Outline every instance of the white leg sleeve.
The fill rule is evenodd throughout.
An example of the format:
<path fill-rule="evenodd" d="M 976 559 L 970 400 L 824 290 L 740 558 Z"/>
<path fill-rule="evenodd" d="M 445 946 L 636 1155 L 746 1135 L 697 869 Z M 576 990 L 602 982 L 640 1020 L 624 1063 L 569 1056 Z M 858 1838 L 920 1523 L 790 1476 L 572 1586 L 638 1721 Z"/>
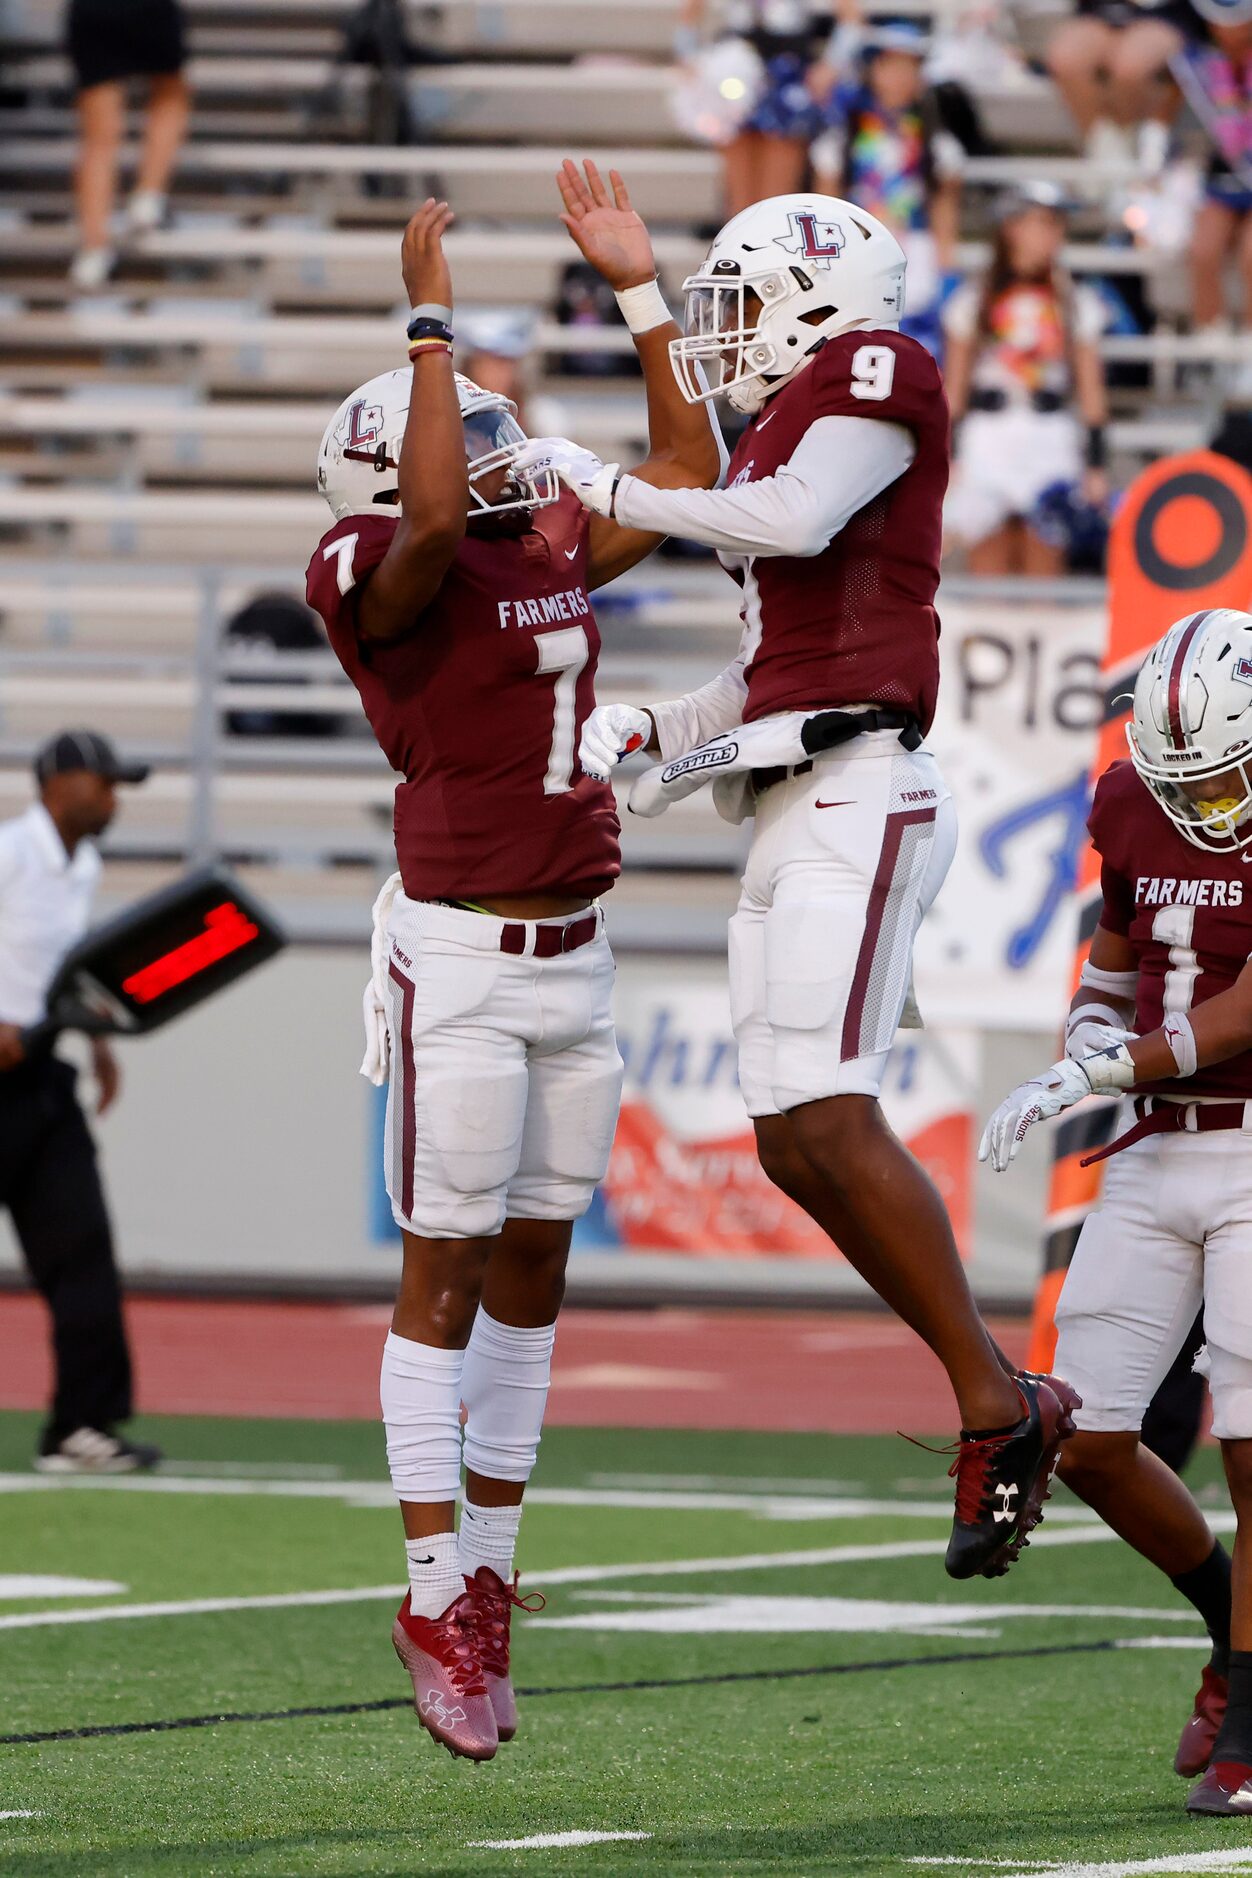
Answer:
<path fill-rule="evenodd" d="M 462 1375 L 466 1352 L 424 1345 L 389 1332 L 384 1346 L 380 1382 L 380 1398 L 386 1433 L 388 1461 L 394 1490 L 400 1500 L 433 1503 L 455 1499 L 460 1489 L 460 1414 Z"/>
<path fill-rule="evenodd" d="M 466 1467 L 487 1478 L 515 1482 L 527 1481 L 535 1463 L 550 1381 L 555 1324 L 536 1328 L 513 1327 L 494 1320 L 480 1306 L 465 1355 L 462 1394 L 467 1413 L 464 1448 Z"/>

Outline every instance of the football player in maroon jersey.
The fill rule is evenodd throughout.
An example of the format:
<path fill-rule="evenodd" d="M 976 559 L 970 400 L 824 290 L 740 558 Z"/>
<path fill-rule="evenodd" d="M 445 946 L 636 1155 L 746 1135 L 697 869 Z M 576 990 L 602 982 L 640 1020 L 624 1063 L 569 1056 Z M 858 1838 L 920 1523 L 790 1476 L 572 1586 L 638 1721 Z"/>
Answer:
<path fill-rule="evenodd" d="M 1180 1775 L 1205 1775 L 1186 1802 L 1192 1813 L 1252 1814 L 1252 1155 L 1252 870 L 1252 614 L 1219 608 L 1183 617 L 1161 640 L 1140 670 L 1128 732 L 1131 760 L 1114 764 L 1097 784 L 1089 826 L 1102 866 L 1103 907 L 1066 1027 L 1066 1059 L 1013 1092 L 991 1118 L 979 1152 L 999 1170 L 1009 1165 L 1031 1125 L 1095 1093 L 1133 1092 L 1134 1124 L 1112 1144 L 1101 1205 L 1085 1222 L 1059 1303 L 1057 1364 L 1081 1392 L 1077 1432 L 1061 1459 L 1062 1478 L 1193 1603 L 1211 1633 L 1213 1650 L 1174 1761 Z M 1214 1423 L 1238 1520 L 1233 1579 L 1230 1561 L 1182 1481 L 1138 1439 L 1145 1409 L 1182 1345 L 1202 1300 Z"/>
<path fill-rule="evenodd" d="M 610 1008 L 613 967 L 598 899 L 620 871 L 614 793 L 577 767 L 578 736 L 591 707 L 599 640 L 588 594 L 648 554 L 661 537 L 591 515 L 551 477 L 526 477 L 514 465 L 525 439 L 508 402 L 453 373 L 451 277 L 441 244 L 451 212 L 431 199 L 410 220 L 401 259 L 411 306 L 410 365 L 364 384 L 333 416 L 320 447 L 319 484 L 337 518 L 309 562 L 308 595 L 394 769 L 397 868 L 375 906 L 374 977 L 366 997 L 368 1075 L 388 1082 L 386 1185 L 403 1238 L 403 1273 L 381 1372 L 390 1469 L 403 1514 L 411 1586 L 392 1632 L 424 1726 L 455 1753 L 488 1760 L 517 1727 L 508 1656 L 519 1507 L 538 1444 L 571 1231 L 607 1167 L 622 1082 Z M 667 358 L 675 328 L 657 286 L 649 238 L 615 173 L 611 198 L 593 166 L 561 172 L 566 227 L 616 291 L 644 368 L 651 447 L 640 477 L 671 486 L 713 484 L 721 466 L 720 435 L 677 392 Z M 452 1531 L 462 1463 L 461 1404 L 465 1404 L 466 1495 L 459 1536 Z"/>
<path fill-rule="evenodd" d="M 933 717 L 938 681 L 936 594 L 949 449 L 948 412 L 937 367 L 925 348 L 899 332 L 906 258 L 894 236 L 871 215 L 840 199 L 798 194 L 764 201 L 733 219 L 716 238 L 700 272 L 688 280 L 688 333 L 670 347 L 683 394 L 698 404 L 718 390 L 749 418 L 720 491 L 656 491 L 560 440 L 536 440 L 522 463 L 558 474 L 594 512 L 712 545 L 743 591 L 740 655 L 701 691 L 647 712 L 611 704 L 594 713 L 583 739 L 583 769 L 603 776 L 640 741 L 664 758 L 663 788 L 716 776 L 715 799 L 731 814 L 727 785 L 741 772 L 733 818 L 755 813 L 755 835 L 729 943 L 731 1000 L 742 1084 L 764 1171 L 824 1228 L 872 1286 L 936 1351 L 951 1377 L 964 1428 L 956 1450 L 956 1515 L 945 1565 L 956 1578 L 1007 1570 L 1038 1519 L 1068 1420 L 1069 1390 L 1010 1372 L 972 1301 L 946 1212 L 933 1183 L 884 1122 L 878 1099 L 885 1062 L 908 996 L 914 932 L 945 877 L 955 845 L 955 811 L 924 737 Z"/>

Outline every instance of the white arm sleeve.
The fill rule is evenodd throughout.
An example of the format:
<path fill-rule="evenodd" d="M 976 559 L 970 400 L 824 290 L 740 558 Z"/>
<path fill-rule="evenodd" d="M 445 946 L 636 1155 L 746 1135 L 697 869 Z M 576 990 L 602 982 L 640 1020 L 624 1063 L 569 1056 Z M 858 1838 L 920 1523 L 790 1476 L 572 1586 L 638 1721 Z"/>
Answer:
<path fill-rule="evenodd" d="M 747 695 L 747 685 L 744 673 L 744 656 L 741 652 L 732 663 L 703 686 L 679 699 L 646 707 L 654 720 L 661 757 L 667 761 L 740 724 Z"/>
<path fill-rule="evenodd" d="M 850 518 L 909 468 L 917 448 L 910 430 L 896 422 L 832 414 L 815 420 L 788 461 L 773 475 L 756 482 L 717 490 L 657 489 L 627 474 L 620 479 L 614 501 L 614 519 L 626 526 L 686 538 L 720 550 L 758 556 L 811 557 L 820 554 Z"/>

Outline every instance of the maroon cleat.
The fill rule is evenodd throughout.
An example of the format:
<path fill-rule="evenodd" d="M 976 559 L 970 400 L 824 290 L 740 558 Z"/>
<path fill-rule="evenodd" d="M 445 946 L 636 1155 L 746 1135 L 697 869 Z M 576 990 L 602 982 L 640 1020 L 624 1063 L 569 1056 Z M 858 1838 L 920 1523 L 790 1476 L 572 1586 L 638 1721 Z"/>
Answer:
<path fill-rule="evenodd" d="M 1192 1814 L 1231 1817 L 1252 1815 L 1252 1764 L 1230 1761 L 1214 1761 L 1208 1768 L 1199 1784 L 1187 1795 L 1186 1810 Z"/>
<path fill-rule="evenodd" d="M 1004 1433 L 985 1436 L 961 1435 L 951 1471 L 956 1480 L 956 1509 L 944 1567 L 952 1578 L 995 1577 L 1006 1572 L 1029 1542 L 1029 1535 L 1041 1521 L 1063 1442 L 1074 1432 L 1072 1409 L 1082 1404 L 1069 1385 L 1026 1373 L 1017 1379 L 1025 1415 L 1020 1422 Z"/>
<path fill-rule="evenodd" d="M 1218 1674 L 1210 1663 L 1203 1668 L 1200 1688 L 1196 1696 L 1192 1714 L 1184 1725 L 1179 1741 L 1174 1763 L 1175 1773 L 1187 1778 L 1193 1778 L 1204 1773 L 1209 1765 L 1219 1730 L 1226 1713 L 1228 1698 L 1228 1679 Z"/>
<path fill-rule="evenodd" d="M 496 1754 L 499 1736 L 475 1641 L 473 1609 L 469 1593 L 462 1593 L 434 1620 L 413 1613 L 408 1593 L 395 1620 L 392 1635 L 395 1651 L 413 1679 L 415 1712 L 426 1730 L 452 1754 L 483 1762 Z"/>
<path fill-rule="evenodd" d="M 491 1567 L 484 1565 L 471 1577 L 467 1575 L 465 1581 L 471 1604 L 474 1634 L 487 1692 L 494 1712 L 500 1742 L 510 1741 L 517 1732 L 517 1706 L 510 1675 L 510 1637 L 511 1613 L 513 1606 L 532 1613 L 542 1609 L 545 1601 L 541 1593 L 533 1593 L 524 1599 L 517 1594 L 518 1574 L 514 1573 L 511 1584 L 506 1584 Z"/>

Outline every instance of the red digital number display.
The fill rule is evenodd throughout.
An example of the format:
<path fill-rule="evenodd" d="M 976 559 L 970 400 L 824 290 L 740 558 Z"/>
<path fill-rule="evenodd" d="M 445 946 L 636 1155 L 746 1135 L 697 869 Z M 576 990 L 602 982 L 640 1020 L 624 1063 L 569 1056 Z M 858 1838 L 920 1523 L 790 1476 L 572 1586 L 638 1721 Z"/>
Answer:
<path fill-rule="evenodd" d="M 204 931 L 155 959 L 123 980 L 122 990 L 139 1005 L 149 1005 L 179 985 L 207 970 L 224 958 L 248 945 L 259 936 L 259 929 L 232 901 L 225 901 L 211 908 L 204 915 Z"/>

